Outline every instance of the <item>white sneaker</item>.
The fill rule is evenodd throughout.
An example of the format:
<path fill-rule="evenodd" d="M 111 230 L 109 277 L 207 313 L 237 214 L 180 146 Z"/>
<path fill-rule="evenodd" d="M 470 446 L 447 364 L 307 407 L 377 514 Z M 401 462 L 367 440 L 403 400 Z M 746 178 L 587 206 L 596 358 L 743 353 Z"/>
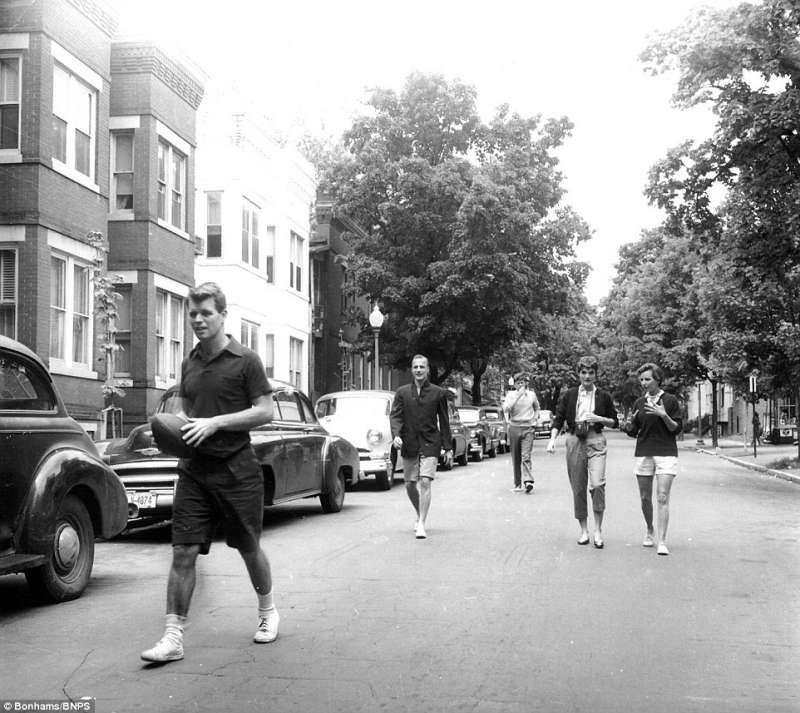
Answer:
<path fill-rule="evenodd" d="M 654 546 L 654 542 L 653 535 L 649 533 L 647 533 L 644 538 L 642 544 L 643 547 L 652 547 Z"/>
<path fill-rule="evenodd" d="M 420 522 L 419 522 L 415 531 L 415 535 L 417 539 L 425 539 L 427 536 L 424 525 Z"/>
<path fill-rule="evenodd" d="M 163 663 L 183 659 L 184 657 L 182 642 L 173 637 L 165 635 L 151 648 L 141 653 L 141 659 L 150 662 Z"/>
<path fill-rule="evenodd" d="M 663 555 L 665 556 L 670 554 L 666 544 L 662 542 L 658 544 L 657 550 L 657 554 L 659 555 Z"/>
<path fill-rule="evenodd" d="M 526 493 L 530 493 L 533 489 L 534 483 L 533 481 L 527 481 L 525 484 L 525 491 Z"/>
<path fill-rule="evenodd" d="M 511 492 L 523 492 L 523 488 L 520 484 L 519 486 L 515 486 L 515 487 L 511 489 Z"/>
<path fill-rule="evenodd" d="M 278 635 L 278 629 L 280 618 L 277 609 L 273 609 L 267 611 L 267 615 L 259 617 L 258 627 L 254 635 L 254 642 L 259 643 L 269 643 L 275 641 Z"/>

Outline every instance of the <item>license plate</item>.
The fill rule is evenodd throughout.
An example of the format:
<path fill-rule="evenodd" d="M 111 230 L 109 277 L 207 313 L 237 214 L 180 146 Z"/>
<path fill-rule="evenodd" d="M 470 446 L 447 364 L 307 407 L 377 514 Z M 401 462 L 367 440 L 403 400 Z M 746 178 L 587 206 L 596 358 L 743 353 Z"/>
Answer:
<path fill-rule="evenodd" d="M 147 492 L 127 491 L 127 496 L 129 504 L 134 504 L 141 509 L 156 509 L 156 495 L 151 492 Z"/>

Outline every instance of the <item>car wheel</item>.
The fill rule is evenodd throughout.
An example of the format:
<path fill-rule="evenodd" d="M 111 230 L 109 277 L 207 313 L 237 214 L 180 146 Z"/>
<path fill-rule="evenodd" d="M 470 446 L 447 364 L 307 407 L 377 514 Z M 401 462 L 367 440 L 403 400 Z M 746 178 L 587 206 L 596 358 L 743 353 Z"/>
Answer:
<path fill-rule="evenodd" d="M 484 448 L 483 444 L 481 444 L 481 448 L 474 454 L 474 459 L 476 462 L 480 462 L 483 460 L 484 454 Z"/>
<path fill-rule="evenodd" d="M 384 471 L 380 472 L 376 474 L 376 480 L 379 490 L 389 490 L 392 489 L 394 477 L 391 468 Z"/>
<path fill-rule="evenodd" d="M 62 602 L 79 597 L 85 589 L 89 581 L 93 565 L 95 536 L 92 522 L 86 507 L 78 497 L 69 494 L 62 502 L 57 513 L 51 549 L 46 565 L 25 571 L 29 585 L 37 597 L 52 602 Z"/>
<path fill-rule="evenodd" d="M 325 513 L 335 513 L 342 510 L 345 494 L 345 481 L 343 472 L 340 470 L 330 484 L 328 491 L 320 494 L 319 496 L 322 508 Z"/>

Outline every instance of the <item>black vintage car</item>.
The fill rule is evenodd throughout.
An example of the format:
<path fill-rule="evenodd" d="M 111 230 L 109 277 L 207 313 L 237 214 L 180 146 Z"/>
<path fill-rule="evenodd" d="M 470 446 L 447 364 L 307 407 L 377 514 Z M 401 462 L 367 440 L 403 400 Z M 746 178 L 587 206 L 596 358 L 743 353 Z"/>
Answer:
<path fill-rule="evenodd" d="M 493 458 L 497 456 L 500 440 L 497 432 L 487 419 L 486 414 L 480 406 L 462 406 L 457 409 L 461 421 L 468 429 L 468 448 L 470 456 L 478 462 L 486 456 Z"/>
<path fill-rule="evenodd" d="M 297 499 L 318 496 L 324 513 L 339 512 L 343 506 L 346 485 L 357 480 L 359 473 L 359 456 L 355 446 L 343 438 L 328 434 L 318 422 L 307 397 L 289 384 L 272 379 L 274 415 L 272 422 L 250 431 L 252 445 L 264 473 L 265 505 L 275 505 Z M 142 521 L 171 518 L 175 487 L 178 476 L 178 459 L 160 451 L 153 439 L 149 423 L 134 428 L 127 438 L 100 444 L 104 458 L 121 478 L 127 493 L 130 520 Z M 164 392 L 156 413 L 180 413 L 182 405 L 175 386 Z"/>
<path fill-rule="evenodd" d="M 69 416 L 44 364 L 31 350 L 16 341 L 0 336 L 0 541 L 0 574 L 24 572 L 30 586 L 40 598 L 54 603 L 79 597 L 88 584 L 93 566 L 95 535 L 109 538 L 121 532 L 127 524 L 127 503 L 124 489 L 116 474 L 101 460 L 91 437 Z"/>

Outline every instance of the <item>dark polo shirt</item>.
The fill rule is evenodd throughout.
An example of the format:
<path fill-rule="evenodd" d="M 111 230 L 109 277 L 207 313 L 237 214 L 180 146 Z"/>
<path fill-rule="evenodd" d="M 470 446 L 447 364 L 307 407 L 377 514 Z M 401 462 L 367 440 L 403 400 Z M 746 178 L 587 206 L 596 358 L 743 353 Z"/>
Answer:
<path fill-rule="evenodd" d="M 224 348 L 206 360 L 198 344 L 183 362 L 180 389 L 188 416 L 202 418 L 238 412 L 250 408 L 259 397 L 271 393 L 272 389 L 260 359 L 257 354 L 228 335 L 230 340 Z M 205 441 L 198 451 L 204 455 L 226 458 L 242 449 L 250 442 L 249 431 L 233 431 L 221 430 Z"/>

